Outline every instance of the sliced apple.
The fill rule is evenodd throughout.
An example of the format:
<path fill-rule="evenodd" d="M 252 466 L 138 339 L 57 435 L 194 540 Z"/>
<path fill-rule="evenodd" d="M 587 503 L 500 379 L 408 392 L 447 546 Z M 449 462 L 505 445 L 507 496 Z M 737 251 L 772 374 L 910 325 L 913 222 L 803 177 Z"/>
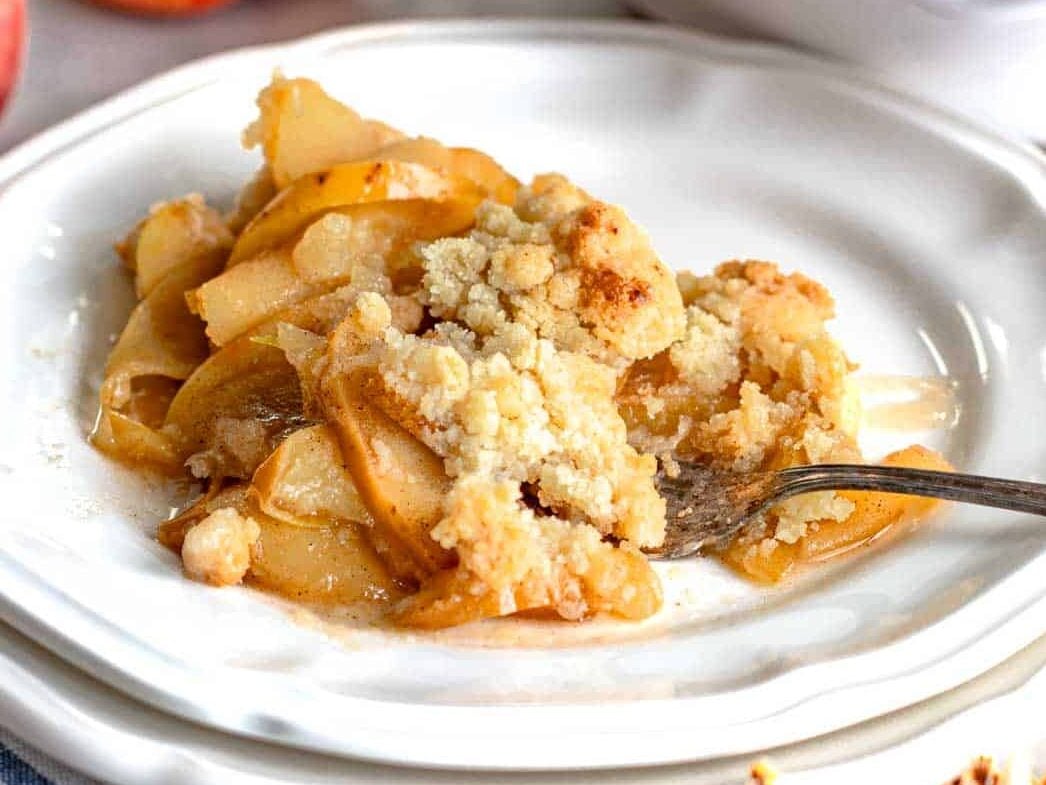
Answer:
<path fill-rule="evenodd" d="M 253 555 L 247 580 L 251 584 L 299 601 L 344 604 L 366 601 L 383 601 L 399 598 L 405 592 L 391 575 L 363 534 L 363 527 L 357 524 L 338 524 L 321 528 L 312 528 L 289 524 L 254 511 L 250 513 L 259 524 L 261 533 Z"/>
<path fill-rule="evenodd" d="M 229 265 L 238 264 L 264 251 L 290 241 L 324 213 L 352 205 L 390 200 L 415 199 L 461 199 L 476 205 L 484 198 L 481 189 L 471 181 L 460 176 L 439 172 L 419 164 L 392 160 L 388 161 L 362 161 L 336 165 L 326 171 L 306 175 L 297 179 L 268 204 L 244 229 L 231 252 Z"/>
<path fill-rule="evenodd" d="M 223 346 L 260 324 L 281 310 L 320 292 L 321 288 L 300 279 L 293 269 L 288 249 L 266 252 L 254 259 L 231 268 L 205 283 L 189 295 L 189 305 L 206 323 L 206 334 L 217 346 Z"/>
<path fill-rule="evenodd" d="M 442 570 L 425 581 L 418 592 L 405 599 L 394 608 L 389 618 L 395 625 L 420 629 L 440 629 L 488 618 L 555 608 L 557 595 L 563 588 L 555 586 L 555 579 L 547 575 L 528 575 L 506 594 L 485 586 L 464 568 Z M 633 620 L 647 618 L 660 610 L 662 599 L 660 581 L 641 552 L 608 546 L 592 553 L 586 571 L 572 580 L 572 585 L 580 589 L 590 615 L 605 613 Z"/>
<path fill-rule="evenodd" d="M 323 405 L 328 419 L 337 434 L 346 465 L 363 500 L 375 523 L 388 538 L 410 555 L 424 572 L 433 572 L 454 564 L 454 555 L 440 547 L 429 535 L 443 515 L 443 502 L 450 485 L 440 458 L 377 407 L 366 394 L 370 369 L 360 368 L 325 380 L 323 387 Z"/>
<path fill-rule="evenodd" d="M 301 429 L 290 435 L 255 472 L 252 482 L 252 495 L 259 508 L 269 516 L 286 524 L 313 527 L 328 527 L 335 523 L 369 522 L 369 515 L 343 462 L 337 438 L 327 425 L 318 425 Z"/>
<path fill-rule="evenodd" d="M 247 495 L 248 487 L 246 483 L 224 485 L 218 481 L 210 484 L 205 494 L 196 500 L 194 504 L 176 516 L 160 524 L 157 531 L 157 539 L 161 544 L 180 554 L 186 532 L 211 512 L 229 506 L 244 515 L 248 514 L 249 508 Z"/>
<path fill-rule="evenodd" d="M 223 261 L 214 255 L 207 254 L 190 259 L 170 271 L 134 309 L 108 360 L 101 395 L 102 405 L 119 409 L 128 403 L 132 394 L 131 383 L 136 377 L 159 376 L 177 380 L 185 380 L 208 355 L 208 346 L 202 322 L 188 310 L 184 296 L 185 291 L 204 282 L 219 271 Z"/>
<path fill-rule="evenodd" d="M 659 610 L 662 604 L 662 593 L 660 580 L 647 559 L 640 551 L 627 545 L 612 547 L 603 542 L 603 547 L 590 555 L 587 567 L 581 575 L 582 592 L 591 613 L 607 613 L 627 619 L 638 620 L 651 616 Z"/>
<path fill-rule="evenodd" d="M 404 550 L 397 539 L 388 534 L 384 526 L 374 525 L 372 520 L 371 525 L 363 527 L 362 532 L 381 559 L 392 576 L 404 586 L 416 589 L 423 583 L 430 573 L 429 570 L 419 565 L 412 555 Z"/>
<path fill-rule="evenodd" d="M 226 222 L 229 229 L 233 234 L 238 235 L 245 227 L 278 193 L 270 167 L 265 163 L 241 189 L 237 196 L 234 208 L 227 217 Z"/>
<path fill-rule="evenodd" d="M 171 474 L 180 473 L 182 469 L 182 460 L 175 444 L 167 434 L 107 407 L 103 407 L 90 438 L 93 445 L 111 456 L 134 466 L 145 464 Z"/>
<path fill-rule="evenodd" d="M 280 349 L 244 337 L 227 345 L 204 362 L 179 390 L 167 413 L 164 430 L 172 436 L 184 457 L 210 450 L 221 450 L 220 430 L 237 437 L 237 424 L 245 424 L 239 430 L 261 444 L 244 446 L 238 451 L 254 453 L 262 449 L 267 456 L 283 436 L 306 424 L 302 412 L 302 396 L 297 374 Z M 212 477 L 222 474 L 222 468 L 236 467 L 236 476 L 256 468 L 230 459 L 228 467 L 218 466 Z M 229 445 L 235 454 L 237 445 Z"/>
<path fill-rule="evenodd" d="M 453 568 L 440 571 L 427 580 L 418 592 L 401 601 L 388 615 L 389 622 L 402 627 L 426 630 L 441 629 L 518 612 L 548 607 L 552 602 L 548 592 L 539 582 L 523 583 L 513 588 L 507 597 L 482 585 L 473 575 L 463 568 Z"/>
<path fill-rule="evenodd" d="M 293 599 L 311 602 L 347 604 L 362 601 L 381 601 L 400 598 L 403 594 L 403 588 L 389 573 L 357 524 L 332 524 L 320 529 L 290 524 L 267 515 L 256 504 L 246 484 L 241 483 L 222 488 L 218 486 L 177 517 L 161 524 L 157 533 L 158 542 L 179 553 L 187 531 L 215 510 L 228 507 L 255 520 L 260 530 L 260 537 L 252 553 L 248 583 Z"/>
<path fill-rule="evenodd" d="M 458 147 L 447 147 L 435 140 L 423 137 L 395 142 L 381 149 L 374 157 L 386 160 L 399 160 L 422 164 L 431 168 L 461 176 L 477 184 L 487 198 L 509 205 L 514 204 L 520 184 L 518 180 L 502 168 L 493 158 L 475 149 Z"/>
<path fill-rule="evenodd" d="M 843 553 L 869 541 L 895 526 L 912 524 L 932 514 L 943 503 L 938 500 L 920 497 L 860 491 L 838 493 L 856 505 L 850 515 L 842 521 L 821 521 L 796 543 L 777 542 L 770 546 L 735 542 L 720 555 L 726 564 L 743 575 L 759 583 L 775 584 L 793 572 L 796 567 L 804 562 L 821 560 Z M 886 456 L 882 462 L 883 466 L 903 466 L 944 471 L 954 470 L 940 454 L 919 445 L 913 445 Z"/>
<path fill-rule="evenodd" d="M 396 257 L 402 257 L 413 242 L 433 240 L 462 232 L 474 223 L 475 202 L 470 199 L 406 199 L 354 205 L 327 213 L 307 228 L 292 254 L 293 266 L 302 279 L 312 283 L 337 284 L 354 280 L 357 272 L 366 268 L 386 271 L 393 275 L 404 265 L 396 263 Z"/>
<path fill-rule="evenodd" d="M 144 298 L 173 269 L 191 259 L 202 255 L 213 256 L 223 261 L 234 240 L 222 218 L 216 211 L 208 207 L 197 197 L 168 202 L 155 208 L 139 227 L 132 241 L 134 258 L 133 267 L 136 271 L 136 290 L 139 298 Z"/>
<path fill-rule="evenodd" d="M 288 79 L 278 76 L 258 96 L 260 116 L 244 135 L 245 144 L 249 147 L 260 143 L 276 184 L 280 189 L 303 175 L 327 169 L 333 165 L 370 156 L 382 147 L 403 137 L 402 133 L 380 122 L 365 120 L 353 110 L 331 97 L 314 81 L 302 78 Z"/>
<path fill-rule="evenodd" d="M 801 551 L 799 543 L 775 542 L 772 547 L 762 546 L 758 543 L 744 543 L 735 541 L 720 554 L 722 561 L 733 570 L 756 583 L 767 585 L 775 584 L 791 573 L 800 561 Z"/>
<path fill-rule="evenodd" d="M 845 491 L 838 494 L 854 502 L 854 510 L 845 520 L 821 522 L 816 531 L 809 532 L 801 541 L 802 557 L 809 560 L 827 558 L 834 554 L 844 552 L 877 536 L 896 525 L 910 525 L 929 516 L 944 503 L 939 500 L 923 497 L 860 491 Z M 913 445 L 885 456 L 881 464 L 885 466 L 897 466 L 950 472 L 955 470 L 940 454 L 919 445 Z"/>

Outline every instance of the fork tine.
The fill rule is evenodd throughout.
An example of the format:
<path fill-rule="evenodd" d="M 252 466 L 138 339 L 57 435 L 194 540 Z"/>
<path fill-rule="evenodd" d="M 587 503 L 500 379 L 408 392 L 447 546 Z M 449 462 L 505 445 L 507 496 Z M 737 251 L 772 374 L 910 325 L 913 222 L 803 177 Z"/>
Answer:
<path fill-rule="evenodd" d="M 745 474 L 711 467 L 689 462 L 679 462 L 677 471 L 667 472 L 662 468 L 658 475 L 659 490 L 667 503 L 667 523 L 665 541 L 660 548 L 646 550 L 652 558 L 669 559 L 689 556 L 708 546 L 721 545 L 734 536 L 751 518 L 765 507 L 773 485 L 773 475 L 766 473 Z"/>

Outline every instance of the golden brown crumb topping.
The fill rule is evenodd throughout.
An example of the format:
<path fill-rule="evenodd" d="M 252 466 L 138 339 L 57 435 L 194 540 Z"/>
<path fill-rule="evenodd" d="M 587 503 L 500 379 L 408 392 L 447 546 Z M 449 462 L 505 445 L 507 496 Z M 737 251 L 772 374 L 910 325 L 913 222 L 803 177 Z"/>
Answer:
<path fill-rule="evenodd" d="M 484 341 L 461 330 L 436 330 L 431 337 L 406 336 L 390 329 L 376 351 L 379 370 L 388 390 L 420 414 L 424 421 L 416 434 L 445 459 L 450 477 L 476 476 L 509 480 L 531 487 L 541 505 L 566 519 L 590 523 L 601 532 L 646 545 L 657 545 L 663 537 L 664 505 L 652 482 L 656 464 L 653 456 L 642 456 L 627 442 L 627 431 L 614 402 L 615 379 L 612 370 L 583 355 L 561 351 L 523 328 L 505 326 Z"/>
<path fill-rule="evenodd" d="M 260 535 L 260 528 L 252 518 L 242 516 L 233 508 L 220 508 L 211 513 L 186 533 L 181 549 L 184 569 L 190 577 L 216 586 L 233 585 L 241 582 L 250 565 L 252 550 Z"/>
<path fill-rule="evenodd" d="M 506 323 L 516 323 L 570 351 L 583 352 L 614 366 L 658 353 L 684 333 L 683 305 L 672 275 L 654 253 L 646 236 L 619 208 L 592 200 L 562 215 L 562 199 L 554 207 L 541 202 L 548 195 L 524 189 L 517 210 L 487 201 L 477 212 L 476 228 L 466 237 L 441 240 L 422 248 L 423 283 L 422 298 L 438 318 L 460 321 L 478 335 L 489 335 Z M 526 221 L 523 215 L 548 219 Z"/>

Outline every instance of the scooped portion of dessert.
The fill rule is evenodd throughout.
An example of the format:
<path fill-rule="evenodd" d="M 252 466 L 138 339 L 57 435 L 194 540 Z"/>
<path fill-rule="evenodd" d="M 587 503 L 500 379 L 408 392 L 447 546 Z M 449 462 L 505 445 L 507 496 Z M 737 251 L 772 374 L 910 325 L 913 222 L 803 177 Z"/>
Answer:
<path fill-rule="evenodd" d="M 799 274 L 785 275 L 768 262 L 726 262 L 708 276 L 674 275 L 624 209 L 596 199 L 559 174 L 539 175 L 524 186 L 486 154 L 407 135 L 355 113 L 308 80 L 277 77 L 258 99 L 260 116 L 244 135 L 247 146 L 261 146 L 265 162 L 231 214 L 222 216 L 196 195 L 156 206 L 118 248 L 141 297 L 108 362 L 94 444 L 119 459 L 197 478 L 205 488 L 196 504 L 160 526 L 159 539 L 180 553 L 188 576 L 216 585 L 252 584 L 304 602 L 371 605 L 393 624 L 432 629 L 526 611 L 574 621 L 602 614 L 641 620 L 657 613 L 663 599 L 659 578 L 641 551 L 663 541 L 666 509 L 655 482 L 658 465 L 680 458 L 745 469 L 858 459 L 857 402 L 848 378 L 853 367 L 825 327 L 835 307 L 826 289 Z M 877 494 L 820 493 L 783 502 L 765 515 L 761 527 L 723 554 L 727 563 L 755 580 L 775 582 L 799 564 L 869 538 L 915 513 L 896 504 L 886 512 Z"/>

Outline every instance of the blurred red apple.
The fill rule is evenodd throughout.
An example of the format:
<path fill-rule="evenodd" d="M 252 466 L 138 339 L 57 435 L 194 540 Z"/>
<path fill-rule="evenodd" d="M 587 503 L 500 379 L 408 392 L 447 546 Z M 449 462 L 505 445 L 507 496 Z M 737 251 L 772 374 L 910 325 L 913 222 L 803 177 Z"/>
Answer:
<path fill-rule="evenodd" d="M 205 12 L 230 4 L 236 0 L 94 0 L 96 3 L 124 11 L 150 15 L 173 16 L 186 16 Z"/>
<path fill-rule="evenodd" d="M 0 0 L 0 110 L 4 107 L 15 85 L 20 68 L 25 45 L 26 13 L 24 0 Z"/>

